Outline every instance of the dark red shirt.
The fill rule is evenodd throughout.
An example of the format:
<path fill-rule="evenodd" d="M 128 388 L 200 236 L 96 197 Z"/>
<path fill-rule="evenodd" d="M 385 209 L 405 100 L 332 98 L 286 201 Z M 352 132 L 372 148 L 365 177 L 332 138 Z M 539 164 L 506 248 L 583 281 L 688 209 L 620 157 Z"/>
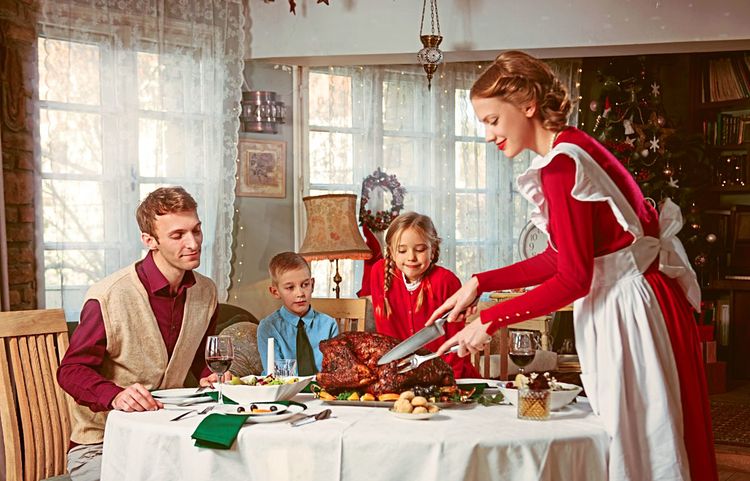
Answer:
<path fill-rule="evenodd" d="M 70 340 L 70 344 L 57 372 L 58 384 L 80 404 L 88 407 L 94 412 L 111 410 L 111 401 L 127 386 L 120 387 L 101 375 L 100 369 L 107 352 L 105 327 L 99 302 L 95 300 L 89 300 L 83 306 L 79 324 Z M 149 301 L 170 358 L 173 352 L 181 329 L 187 290 L 195 284 L 195 277 L 191 270 L 186 272 L 176 293 L 171 295 L 168 281 L 156 265 L 151 252 L 142 260 L 136 264 L 136 272 L 148 295 Z M 217 313 L 216 309 L 192 362 L 191 371 L 198 379 L 209 375 L 210 371 L 205 363 L 204 355 L 205 338 L 215 332 Z"/>

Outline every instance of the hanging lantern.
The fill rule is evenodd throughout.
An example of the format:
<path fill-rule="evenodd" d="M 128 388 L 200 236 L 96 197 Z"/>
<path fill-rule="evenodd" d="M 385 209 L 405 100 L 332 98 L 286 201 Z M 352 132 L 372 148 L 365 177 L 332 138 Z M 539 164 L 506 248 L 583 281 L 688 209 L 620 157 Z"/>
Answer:
<path fill-rule="evenodd" d="M 428 84 L 428 90 L 431 90 L 431 80 L 438 67 L 443 61 L 443 52 L 438 48 L 443 39 L 440 33 L 439 19 L 437 5 L 437 0 L 430 0 L 431 20 L 431 31 L 430 35 L 423 35 L 423 27 L 427 0 L 423 0 L 423 7 L 420 28 L 420 39 L 424 47 L 418 52 L 417 57 L 419 62 L 427 74 Z"/>

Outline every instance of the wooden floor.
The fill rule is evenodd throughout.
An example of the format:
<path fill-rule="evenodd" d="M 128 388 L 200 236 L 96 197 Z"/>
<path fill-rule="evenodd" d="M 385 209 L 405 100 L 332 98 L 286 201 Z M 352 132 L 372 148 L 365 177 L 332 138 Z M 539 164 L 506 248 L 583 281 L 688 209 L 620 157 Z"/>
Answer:
<path fill-rule="evenodd" d="M 729 446 L 718 444 L 715 446 L 718 466 L 719 481 L 750 481 L 750 448 Z M 750 382 L 746 382 L 734 386 L 725 393 L 712 395 L 712 399 L 750 403 Z"/>

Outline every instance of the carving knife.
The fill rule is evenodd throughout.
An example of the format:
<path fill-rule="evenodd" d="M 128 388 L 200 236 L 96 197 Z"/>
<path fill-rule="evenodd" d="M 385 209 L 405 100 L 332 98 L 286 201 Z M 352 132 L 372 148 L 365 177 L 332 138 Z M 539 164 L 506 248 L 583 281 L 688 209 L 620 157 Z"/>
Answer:
<path fill-rule="evenodd" d="M 444 325 L 447 320 L 449 312 L 442 317 L 438 319 L 431 325 L 423 328 L 390 350 L 379 359 L 378 365 L 384 365 L 396 360 L 401 359 L 415 352 L 422 347 L 431 342 L 439 338 L 445 334 Z"/>

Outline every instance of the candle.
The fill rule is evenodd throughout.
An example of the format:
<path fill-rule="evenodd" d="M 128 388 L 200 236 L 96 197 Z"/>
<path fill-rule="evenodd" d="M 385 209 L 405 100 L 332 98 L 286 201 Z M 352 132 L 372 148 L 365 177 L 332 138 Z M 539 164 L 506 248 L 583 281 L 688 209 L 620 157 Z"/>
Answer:
<path fill-rule="evenodd" d="M 274 344 L 275 340 L 271 336 L 268 340 L 267 356 L 266 365 L 267 366 L 266 371 L 267 374 L 271 374 L 274 373 L 275 359 Z"/>

